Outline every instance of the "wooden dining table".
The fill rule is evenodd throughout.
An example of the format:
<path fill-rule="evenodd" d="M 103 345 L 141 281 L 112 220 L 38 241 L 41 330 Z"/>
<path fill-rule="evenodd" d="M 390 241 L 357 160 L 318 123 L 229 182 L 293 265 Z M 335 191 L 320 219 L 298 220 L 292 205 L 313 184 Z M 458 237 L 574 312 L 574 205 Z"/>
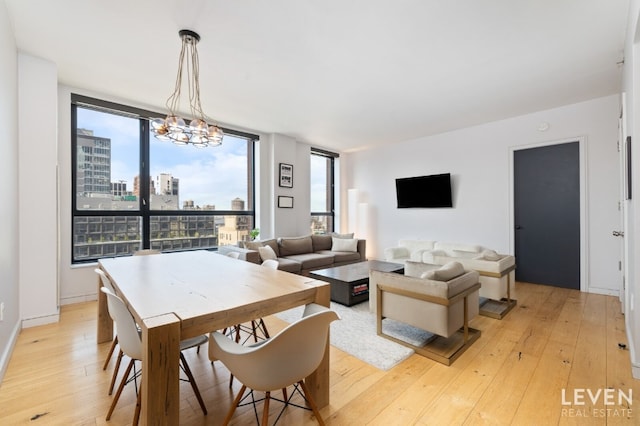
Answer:
<path fill-rule="evenodd" d="M 141 423 L 179 425 L 179 344 L 181 340 L 277 313 L 298 306 L 310 303 L 330 306 L 330 288 L 327 282 L 268 268 L 208 251 L 182 252 L 100 259 L 99 266 L 112 281 L 117 293 L 124 301 L 141 329 L 143 350 L 142 359 L 142 404 Z M 329 404 L 329 344 L 318 370 L 306 378 L 307 385 L 318 405 L 322 407 Z M 98 312 L 97 343 L 110 342 L 113 338 L 113 324 L 108 312 L 106 296 L 98 290 Z"/>

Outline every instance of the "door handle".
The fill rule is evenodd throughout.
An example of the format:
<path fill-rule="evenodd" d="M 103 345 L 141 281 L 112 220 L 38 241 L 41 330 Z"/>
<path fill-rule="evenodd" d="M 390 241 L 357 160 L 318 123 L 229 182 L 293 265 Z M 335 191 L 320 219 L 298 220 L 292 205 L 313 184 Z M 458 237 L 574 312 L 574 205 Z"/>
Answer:
<path fill-rule="evenodd" d="M 622 231 L 613 231 L 612 234 L 613 236 L 620 237 L 624 237 L 624 232 Z"/>
<path fill-rule="evenodd" d="M 519 225 L 516 225 L 515 228 L 517 230 L 519 230 L 523 228 Z"/>

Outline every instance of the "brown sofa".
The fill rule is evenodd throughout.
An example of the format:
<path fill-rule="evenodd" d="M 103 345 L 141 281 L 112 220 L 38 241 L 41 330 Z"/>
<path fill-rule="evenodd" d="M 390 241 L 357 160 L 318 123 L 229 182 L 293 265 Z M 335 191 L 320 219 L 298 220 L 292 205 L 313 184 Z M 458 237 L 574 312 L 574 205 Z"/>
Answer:
<path fill-rule="evenodd" d="M 240 259 L 259 264 L 264 260 L 259 251 L 260 247 L 269 246 L 274 252 L 279 264 L 278 269 L 294 273 L 306 275 L 309 271 L 360 262 L 366 260 L 366 240 L 362 239 L 355 240 L 334 235 L 310 235 L 299 237 L 282 237 L 262 241 L 244 242 L 243 247 L 233 246 L 222 246 L 218 248 L 219 253 L 224 254 L 231 252 L 238 252 Z M 355 251 L 344 251 L 341 243 L 345 240 L 353 241 L 352 247 Z M 334 238 L 343 240 L 334 244 Z"/>

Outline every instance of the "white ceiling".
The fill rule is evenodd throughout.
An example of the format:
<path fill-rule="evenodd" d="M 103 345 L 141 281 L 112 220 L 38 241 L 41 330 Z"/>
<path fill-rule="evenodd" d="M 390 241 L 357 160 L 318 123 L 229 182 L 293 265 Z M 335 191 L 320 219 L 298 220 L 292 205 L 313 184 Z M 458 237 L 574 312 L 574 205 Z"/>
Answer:
<path fill-rule="evenodd" d="M 57 63 L 60 82 L 154 107 L 161 112 L 174 84 L 180 46 L 179 28 L 195 29 L 203 38 L 199 44 L 202 102 L 205 113 L 222 123 L 289 135 L 303 142 L 342 151 L 411 139 L 599 97 L 619 92 L 627 16 L 629 0 L 53 0 L 5 0 L 19 50 Z"/>

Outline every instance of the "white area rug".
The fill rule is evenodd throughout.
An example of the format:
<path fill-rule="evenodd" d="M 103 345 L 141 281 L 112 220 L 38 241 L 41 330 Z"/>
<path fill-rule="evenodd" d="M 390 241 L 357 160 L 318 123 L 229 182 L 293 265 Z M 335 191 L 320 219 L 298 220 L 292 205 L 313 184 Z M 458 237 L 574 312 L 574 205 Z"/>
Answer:
<path fill-rule="evenodd" d="M 385 371 L 400 363 L 415 352 L 411 349 L 376 335 L 376 326 L 375 315 L 369 312 L 369 304 L 365 302 L 349 307 L 331 301 L 331 309 L 335 310 L 342 319 L 331 324 L 330 341 L 331 345 L 346 352 L 367 363 Z M 426 331 L 398 322 L 386 318 L 383 322 L 383 329 L 385 333 L 417 346 L 422 346 L 432 335 Z M 304 307 L 298 307 L 293 309 L 276 314 L 277 317 L 290 323 L 300 318 Z"/>

